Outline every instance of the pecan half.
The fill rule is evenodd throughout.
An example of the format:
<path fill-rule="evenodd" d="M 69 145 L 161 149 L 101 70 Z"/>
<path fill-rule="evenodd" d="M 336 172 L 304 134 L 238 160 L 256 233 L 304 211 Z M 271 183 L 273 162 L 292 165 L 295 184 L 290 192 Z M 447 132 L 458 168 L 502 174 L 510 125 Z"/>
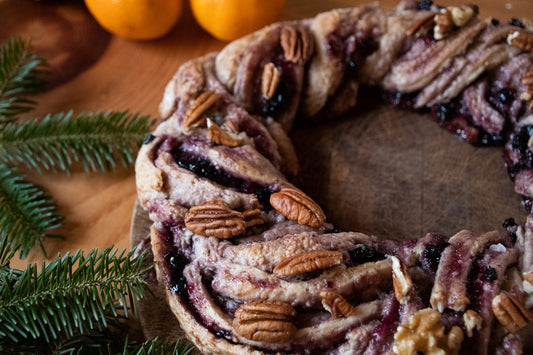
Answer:
<path fill-rule="evenodd" d="M 297 330 L 292 321 L 292 317 L 296 316 L 296 312 L 290 304 L 284 302 L 270 301 L 254 302 L 243 304 L 236 310 L 232 325 L 237 333 L 250 340 L 262 342 L 273 343 L 285 342 L 291 339 Z"/>
<path fill-rule="evenodd" d="M 453 31 L 454 25 L 451 13 L 448 9 L 444 9 L 435 16 L 434 38 L 437 40 L 440 40 L 446 37 L 449 33 Z"/>
<path fill-rule="evenodd" d="M 477 6 L 473 5 L 463 5 L 458 7 L 456 6 L 451 6 L 447 8 L 451 15 L 451 18 L 455 26 L 459 27 L 463 27 L 465 25 L 478 14 L 479 10 Z"/>
<path fill-rule="evenodd" d="M 293 188 L 282 188 L 279 192 L 272 194 L 270 198 L 270 203 L 274 209 L 290 220 L 294 220 L 301 224 L 308 225 L 314 227 L 321 227 L 325 222 L 326 218 L 321 208 L 309 197 L 301 191 Z"/>
<path fill-rule="evenodd" d="M 507 37 L 507 42 L 511 45 L 524 51 L 533 52 L 533 33 L 525 30 L 512 30 Z"/>
<path fill-rule="evenodd" d="M 529 321 L 533 320 L 533 316 L 525 306 L 524 303 L 509 293 L 503 292 L 492 299 L 492 307 L 494 314 L 500 323 L 505 326 L 508 331 L 512 333 L 515 333 L 522 328 L 526 326 Z"/>
<path fill-rule="evenodd" d="M 528 282 L 532 285 L 533 285 L 533 271 L 531 271 L 523 275 L 523 279 Z"/>
<path fill-rule="evenodd" d="M 397 299 L 400 304 L 405 304 L 409 301 L 410 297 L 410 292 L 413 286 L 411 277 L 408 272 L 407 267 L 400 259 L 395 256 L 391 257 L 392 262 L 392 266 L 393 284 L 395 295 Z"/>
<path fill-rule="evenodd" d="M 215 105 L 221 96 L 213 91 L 206 91 L 196 98 L 191 105 L 184 115 L 183 124 L 183 129 L 185 132 L 189 132 L 191 128 L 200 126 L 204 125 L 208 113 Z"/>
<path fill-rule="evenodd" d="M 463 318 L 465 327 L 467 334 L 468 338 L 473 336 L 473 332 L 475 329 L 480 330 L 482 325 L 483 320 L 482 316 L 478 313 L 472 310 L 468 310 L 463 314 Z"/>
<path fill-rule="evenodd" d="M 533 69 L 531 69 L 527 71 L 522 78 L 522 84 L 530 88 L 533 87 Z"/>
<path fill-rule="evenodd" d="M 212 142 L 218 145 L 225 145 L 231 147 L 236 147 L 240 145 L 241 141 L 233 137 L 227 132 L 213 122 L 209 119 L 207 119 L 208 133 L 208 139 Z"/>
<path fill-rule="evenodd" d="M 264 224 L 264 220 L 261 216 L 261 211 L 258 209 L 251 209 L 253 210 L 248 210 L 243 212 L 243 216 L 244 218 L 246 228 Z"/>
<path fill-rule="evenodd" d="M 343 260 L 343 256 L 341 252 L 335 251 L 325 251 L 318 250 L 295 255 L 284 259 L 273 269 L 273 273 L 277 276 L 283 277 L 286 276 L 293 276 L 322 269 L 330 268 L 335 265 L 341 264 Z"/>
<path fill-rule="evenodd" d="M 271 99 L 274 95 L 277 89 L 278 85 L 280 81 L 281 73 L 271 61 L 264 66 L 262 75 L 261 86 L 261 91 L 263 96 L 268 99 Z"/>
<path fill-rule="evenodd" d="M 223 126 L 224 126 L 230 131 L 233 133 L 239 133 L 240 131 L 238 124 L 234 121 L 226 121 Z"/>
<path fill-rule="evenodd" d="M 350 304 L 340 295 L 334 292 L 330 291 L 321 291 L 320 295 L 322 299 L 322 304 L 327 311 L 331 313 L 334 318 L 348 317 L 356 314 L 356 308 Z"/>
<path fill-rule="evenodd" d="M 431 13 L 426 16 L 416 21 L 410 26 L 409 26 L 405 32 L 406 35 L 409 36 L 430 32 L 428 31 L 433 28 L 435 24 L 435 19 L 434 21 L 435 14 Z"/>
<path fill-rule="evenodd" d="M 467 24 L 478 14 L 478 7 L 474 5 L 463 5 L 459 7 L 455 6 L 450 6 L 440 11 L 435 17 L 434 37 L 436 40 L 440 40 L 444 38 L 456 28 L 465 26 Z"/>
<path fill-rule="evenodd" d="M 522 78 L 522 84 L 526 86 L 528 91 L 521 93 L 520 98 L 522 100 L 527 102 L 528 108 L 531 111 L 533 111 L 533 69 L 531 69 L 526 72 Z"/>
<path fill-rule="evenodd" d="M 190 208 L 185 217 L 185 225 L 187 229 L 199 235 L 227 239 L 245 232 L 245 223 L 242 213 L 233 210 L 223 201 L 213 200 Z"/>
<path fill-rule="evenodd" d="M 286 59 L 291 62 L 296 63 L 307 61 L 312 53 L 313 43 L 307 31 L 302 26 L 298 26 L 298 28 L 291 26 L 285 26 L 281 28 L 280 41 Z"/>

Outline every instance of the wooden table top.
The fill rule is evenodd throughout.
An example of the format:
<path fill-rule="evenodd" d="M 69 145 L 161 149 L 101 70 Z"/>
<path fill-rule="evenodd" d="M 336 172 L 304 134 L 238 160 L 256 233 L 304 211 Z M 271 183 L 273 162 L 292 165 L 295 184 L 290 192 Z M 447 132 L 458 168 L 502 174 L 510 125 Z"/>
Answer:
<path fill-rule="evenodd" d="M 129 109 L 157 117 L 159 104 L 166 84 L 181 64 L 190 59 L 211 51 L 220 50 L 225 44 L 208 35 L 195 23 L 187 5 L 177 26 L 167 35 L 160 39 L 149 41 L 133 41 L 110 35 L 100 28 L 92 19 L 81 1 L 54 1 L 0 0 L 0 40 L 13 35 L 30 36 L 37 51 L 49 61 L 53 69 L 52 86 L 49 91 L 35 97 L 39 104 L 32 115 L 41 117 L 45 114 L 71 110 L 79 112 Z M 120 248 L 128 247 L 131 218 L 136 195 L 133 169 L 120 169 L 111 173 L 98 173 L 86 174 L 77 170 L 69 176 L 62 173 L 47 173 L 40 175 L 30 171 L 26 172 L 29 179 L 44 186 L 53 197 L 66 218 L 64 227 L 60 232 L 66 236 L 65 241 L 45 240 L 45 247 L 49 256 L 80 248 L 86 250 L 114 245 Z M 533 17 L 533 2 L 529 0 L 478 0 L 482 17 L 493 16 L 505 21 L 512 17 Z M 288 0 L 281 19 L 294 19 L 312 16 L 319 12 L 337 7 L 356 6 L 365 2 L 358 0 Z M 44 257 L 41 252 L 36 252 L 21 264 L 40 260 Z M 392 8 L 397 2 L 388 0 L 382 2 L 383 8 Z M 443 4 L 450 5 L 461 4 L 465 1 L 445 0 Z"/>

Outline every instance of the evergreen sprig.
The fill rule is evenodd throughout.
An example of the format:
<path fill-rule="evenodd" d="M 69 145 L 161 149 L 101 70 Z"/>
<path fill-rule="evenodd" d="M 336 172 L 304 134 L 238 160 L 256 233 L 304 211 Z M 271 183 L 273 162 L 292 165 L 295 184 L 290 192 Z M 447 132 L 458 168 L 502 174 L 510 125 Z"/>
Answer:
<path fill-rule="evenodd" d="M 117 254 L 117 249 L 107 248 L 100 253 L 94 250 L 85 255 L 80 251 L 73 255 L 57 256 L 53 262 L 43 263 L 39 272 L 36 264 L 31 264 L 16 278 L 5 276 L 1 282 L 0 293 L 0 338 L 14 342 L 20 342 L 26 339 L 41 339 L 47 342 L 57 339 L 63 334 L 70 337 L 93 330 L 101 331 L 108 326 L 108 317 L 117 318 L 121 310 L 126 317 L 133 306 L 133 299 L 144 297 L 148 289 L 142 275 L 148 269 L 144 264 L 146 254 L 133 258 L 133 252 Z"/>
<path fill-rule="evenodd" d="M 87 171 L 114 169 L 119 160 L 127 167 L 135 161 L 134 151 L 141 143 L 151 124 L 147 116 L 131 114 L 127 111 L 74 115 L 71 111 L 25 121 L 19 121 L 17 115 L 33 110 L 36 104 L 27 95 L 42 89 L 45 83 L 41 79 L 43 61 L 29 50 L 29 42 L 19 39 L 11 39 L 0 44 L 0 353 L 35 354 L 118 354 L 152 355 L 167 353 L 187 355 L 192 347 L 182 343 L 173 344 L 155 339 L 140 343 L 124 340 L 124 320 L 133 310 L 133 299 L 143 298 L 148 290 L 143 275 L 151 266 L 146 266 L 146 252 L 134 258 L 133 253 L 109 248 L 100 252 L 94 250 L 85 255 L 80 251 L 43 263 L 39 271 L 36 264 L 30 264 L 23 270 L 11 268 L 10 263 L 17 251 L 22 259 L 38 244 L 43 248 L 42 241 L 45 237 L 55 236 L 50 231 L 61 226 L 62 218 L 53 201 L 41 187 L 27 181 L 15 169 L 20 164 L 32 169 L 69 171 L 79 161 Z"/>
<path fill-rule="evenodd" d="M 134 151 L 142 142 L 150 128 L 151 122 L 148 117 L 129 113 L 128 111 L 91 114 L 80 114 L 75 118 L 71 112 L 52 115 L 47 115 L 43 120 L 35 119 L 23 122 L 13 122 L 6 125 L 0 135 L 0 161 L 6 164 L 23 164 L 30 168 L 50 170 L 57 170 L 70 171 L 73 163 L 81 161 L 86 171 L 104 171 L 116 168 L 117 154 L 123 165 L 129 167 L 135 160 Z"/>
<path fill-rule="evenodd" d="M 19 114 L 32 110 L 36 102 L 27 99 L 26 94 L 40 91 L 44 86 L 44 82 L 41 77 L 43 72 L 42 66 L 43 62 L 41 58 L 30 51 L 30 42 L 19 38 L 12 38 L 5 41 L 0 44 L 0 124 L 11 121 Z"/>
<path fill-rule="evenodd" d="M 63 217 L 58 213 L 57 208 L 52 199 L 38 186 L 30 182 L 25 181 L 23 177 L 14 173 L 14 171 L 5 165 L 0 164 L 0 240 L 7 242 L 2 246 L 11 250 L 20 250 L 20 257 L 25 258 L 33 247 L 40 245 L 43 250 L 42 241 L 45 237 L 60 237 L 48 232 L 61 226 Z"/>

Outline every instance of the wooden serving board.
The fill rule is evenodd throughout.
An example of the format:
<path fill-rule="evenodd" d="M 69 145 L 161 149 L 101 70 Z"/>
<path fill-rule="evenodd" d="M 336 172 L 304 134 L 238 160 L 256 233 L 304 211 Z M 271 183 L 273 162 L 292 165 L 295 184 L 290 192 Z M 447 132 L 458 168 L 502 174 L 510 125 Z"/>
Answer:
<path fill-rule="evenodd" d="M 393 110 L 384 104 L 370 108 L 364 102 L 354 113 L 331 122 L 295 127 L 292 136 L 300 161 L 300 173 L 295 183 L 323 206 L 329 220 L 343 230 L 354 230 L 389 238 L 417 238 L 429 231 L 450 235 L 462 228 L 484 231 L 500 228 L 504 219 L 513 215 L 518 222 L 524 222 L 526 214 L 505 172 L 499 148 L 477 149 L 458 140 L 438 127 L 428 116 Z M 166 84 L 181 64 L 208 52 L 220 50 L 225 44 L 214 39 L 199 28 L 186 5 L 178 25 L 167 35 L 154 41 L 132 41 L 107 34 L 92 18 L 81 0 L 0 0 L 0 40 L 13 36 L 31 37 L 34 48 L 49 62 L 51 70 L 49 91 L 33 97 L 39 104 L 34 112 L 23 117 L 41 117 L 48 113 L 72 110 L 79 112 L 129 109 L 158 117 L 157 109 Z M 86 174 L 76 169 L 72 175 L 23 171 L 30 180 L 42 184 L 54 198 L 66 219 L 64 228 L 59 232 L 66 236 L 66 241 L 46 240 L 45 247 L 50 257 L 69 251 L 99 249 L 113 245 L 120 248 L 134 245 L 147 234 L 148 221 L 139 213 L 132 214 L 136 196 L 133 170 L 120 169 L 112 173 Z M 309 17 L 331 8 L 361 5 L 367 0 L 288 0 L 281 20 Z M 533 17 L 533 3 L 529 0 L 480 0 L 481 17 L 494 16 L 505 21 L 512 17 Z M 154 299 L 138 305 L 140 318 L 147 336 L 165 335 L 173 318 L 168 311 L 160 311 Z M 25 260 L 14 262 L 12 266 L 22 268 L 29 262 L 40 262 L 45 258 L 40 251 Z M 460 5 L 464 0 L 442 0 L 443 5 Z M 391 9 L 397 0 L 383 0 L 383 8 Z"/>

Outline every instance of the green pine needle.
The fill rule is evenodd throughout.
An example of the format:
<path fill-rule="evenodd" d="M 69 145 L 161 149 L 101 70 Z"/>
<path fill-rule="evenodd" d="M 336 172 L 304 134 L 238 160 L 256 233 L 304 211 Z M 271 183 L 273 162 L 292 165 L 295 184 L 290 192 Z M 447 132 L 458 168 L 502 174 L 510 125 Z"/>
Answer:
<path fill-rule="evenodd" d="M 116 320 L 122 312 L 126 318 L 133 309 L 133 299 L 144 297 L 148 291 L 143 275 L 147 268 L 144 264 L 146 253 L 134 258 L 132 251 L 128 253 L 124 250 L 118 255 L 117 249 L 107 248 L 99 253 L 94 249 L 85 256 L 80 250 L 74 255 L 57 256 L 54 261 L 43 264 L 39 273 L 35 264 L 30 265 L 16 278 L 3 277 L 0 287 L 0 342 L 23 343 L 27 340 L 39 339 L 48 343 L 63 336 L 71 337 L 94 330 L 102 331 L 109 326 L 109 317 Z"/>
<path fill-rule="evenodd" d="M 122 355 L 165 355 L 169 354 L 176 355 L 188 355 L 193 350 L 193 346 L 191 344 L 184 341 L 179 341 L 172 343 L 167 340 L 163 340 L 157 338 L 149 340 L 139 344 L 126 342 L 123 348 L 123 352 L 119 353 Z"/>
<path fill-rule="evenodd" d="M 24 164 L 28 167 L 37 169 L 70 171 L 73 163 L 81 161 L 86 171 L 104 171 L 116 169 L 116 154 L 125 166 L 130 166 L 135 160 L 135 150 L 140 146 L 150 127 L 151 123 L 148 117 L 137 114 L 132 114 L 127 111 L 121 112 L 110 112 L 105 113 L 89 114 L 81 114 L 74 118 L 72 112 L 48 115 L 42 120 L 33 120 L 22 122 L 12 122 L 6 125 L 0 134 L 0 162 L 7 164 Z"/>
<path fill-rule="evenodd" d="M 16 38 L 12 38 L 1 43 L 0 46 L 0 123 L 4 123 L 13 120 L 16 115 L 32 110 L 36 103 L 30 100 L 25 97 L 26 94 L 40 91 L 44 86 L 44 82 L 41 78 L 43 61 L 35 54 L 31 53 L 29 41 Z"/>
<path fill-rule="evenodd" d="M 15 250 L 20 249 L 20 257 L 25 258 L 33 247 L 40 245 L 43 250 L 42 241 L 45 237 L 58 237 L 60 236 L 46 233 L 61 226 L 62 218 L 58 212 L 56 206 L 51 198 L 45 194 L 41 187 L 32 183 L 25 181 L 20 175 L 16 175 L 10 168 L 0 163 L 0 240 L 7 240 L 6 247 L 9 245 L 9 250 Z"/>

